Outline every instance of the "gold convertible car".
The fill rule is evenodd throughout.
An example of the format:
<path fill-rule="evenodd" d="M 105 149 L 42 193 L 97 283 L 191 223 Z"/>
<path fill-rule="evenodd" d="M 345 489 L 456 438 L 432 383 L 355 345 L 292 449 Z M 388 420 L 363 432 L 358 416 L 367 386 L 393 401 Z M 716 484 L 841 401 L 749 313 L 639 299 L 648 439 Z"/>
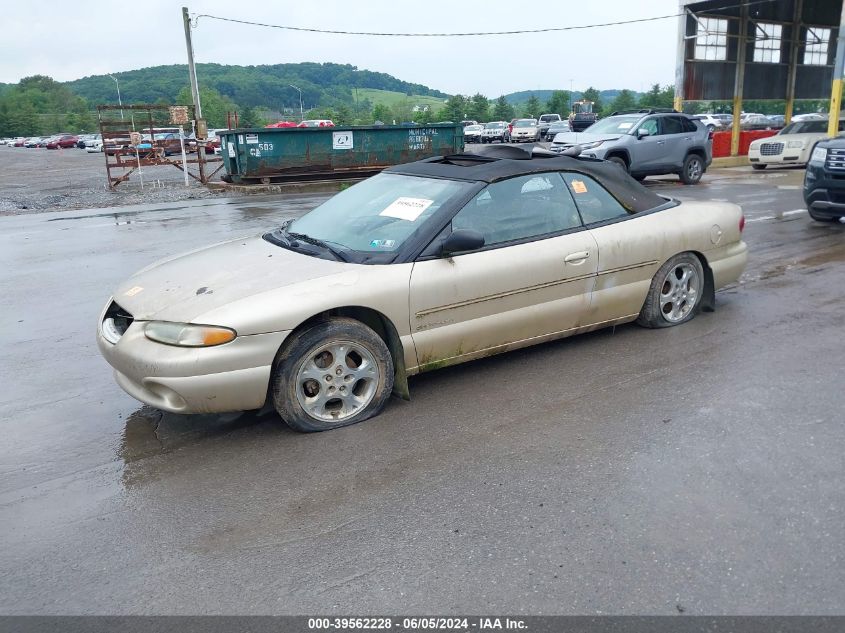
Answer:
<path fill-rule="evenodd" d="M 738 279 L 748 259 L 740 207 L 729 203 L 675 201 L 647 190 L 612 163 L 570 155 L 502 146 L 480 154 L 444 156 L 393 167 L 334 196 L 304 216 L 264 234 L 230 241 L 161 261 L 135 274 L 117 288 L 98 320 L 98 344 L 122 388 L 140 401 L 171 412 L 192 413 L 258 409 L 270 399 L 283 420 L 298 431 L 320 431 L 359 422 L 380 412 L 391 393 L 408 399 L 408 375 L 634 320 L 646 327 L 677 326 L 714 307 L 715 290 Z"/>

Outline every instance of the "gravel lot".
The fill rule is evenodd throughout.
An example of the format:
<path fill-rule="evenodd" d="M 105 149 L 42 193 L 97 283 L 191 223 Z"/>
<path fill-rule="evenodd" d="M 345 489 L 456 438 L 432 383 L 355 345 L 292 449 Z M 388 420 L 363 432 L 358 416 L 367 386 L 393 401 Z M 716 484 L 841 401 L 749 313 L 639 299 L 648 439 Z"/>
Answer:
<path fill-rule="evenodd" d="M 185 187 L 183 173 L 173 166 L 143 167 L 145 186 L 142 190 L 137 173 L 127 182 L 120 184 L 115 191 L 108 191 L 104 158 L 102 153 L 88 153 L 79 149 L 54 150 L 0 146 L 0 216 L 67 209 L 95 208 L 178 201 L 203 198 L 230 197 L 238 194 L 210 191 L 191 179 L 190 187 Z"/>

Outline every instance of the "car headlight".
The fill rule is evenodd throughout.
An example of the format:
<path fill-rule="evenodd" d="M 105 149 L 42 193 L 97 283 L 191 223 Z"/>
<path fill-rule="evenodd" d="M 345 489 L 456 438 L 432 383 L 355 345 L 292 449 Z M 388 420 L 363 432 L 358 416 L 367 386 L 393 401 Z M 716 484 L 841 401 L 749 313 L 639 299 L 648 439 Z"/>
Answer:
<path fill-rule="evenodd" d="M 604 141 L 600 140 L 588 143 L 580 144 L 581 148 L 584 150 L 589 149 L 593 149 L 601 145 Z"/>
<path fill-rule="evenodd" d="M 789 141 L 787 147 L 790 148 L 802 148 L 806 145 L 803 141 L 797 140 L 799 141 Z"/>
<path fill-rule="evenodd" d="M 164 344 L 188 347 L 206 347 L 220 345 L 234 340 L 237 335 L 234 330 L 223 327 L 159 321 L 150 321 L 144 327 L 144 334 L 149 339 Z"/>
<path fill-rule="evenodd" d="M 824 165 L 827 155 L 827 149 L 822 147 L 816 147 L 813 151 L 809 163 L 813 165 Z"/>

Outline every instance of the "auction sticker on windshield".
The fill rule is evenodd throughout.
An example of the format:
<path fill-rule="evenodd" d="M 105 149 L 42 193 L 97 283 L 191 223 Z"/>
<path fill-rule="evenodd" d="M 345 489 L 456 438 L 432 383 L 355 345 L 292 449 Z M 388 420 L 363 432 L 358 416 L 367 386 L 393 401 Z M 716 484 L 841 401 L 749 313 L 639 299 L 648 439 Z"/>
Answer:
<path fill-rule="evenodd" d="M 405 220 L 412 222 L 416 221 L 419 217 L 435 201 L 428 199 L 404 197 L 400 197 L 393 202 L 380 213 L 380 216 L 392 217 Z"/>
<path fill-rule="evenodd" d="M 587 192 L 587 188 L 584 182 L 579 180 L 571 180 L 571 186 L 574 192 L 581 194 Z"/>

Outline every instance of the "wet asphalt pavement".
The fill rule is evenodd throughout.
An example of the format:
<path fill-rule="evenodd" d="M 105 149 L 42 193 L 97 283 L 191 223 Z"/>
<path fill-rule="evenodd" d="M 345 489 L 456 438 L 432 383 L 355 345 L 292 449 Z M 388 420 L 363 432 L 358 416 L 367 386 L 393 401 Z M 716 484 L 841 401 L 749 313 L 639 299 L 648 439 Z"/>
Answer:
<path fill-rule="evenodd" d="M 800 172 L 733 169 L 710 173 L 705 184 L 686 188 L 669 179 L 648 185 L 675 197 L 738 201 L 745 209 L 751 262 L 741 283 L 717 294 L 717 310 L 680 327 L 656 331 L 628 325 L 467 364 L 411 379 L 412 402 L 392 401 L 382 415 L 361 425 L 312 436 L 290 432 L 273 413 L 191 417 L 162 413 L 138 403 L 119 389 L 95 345 L 96 320 L 113 287 L 132 272 L 165 255 L 262 230 L 310 208 L 325 196 L 281 196 L 0 218 L 0 328 L 5 342 L 0 353 L 0 534 L 0 614 L 392 613 L 675 614 L 842 614 L 845 594 L 845 397 L 842 386 L 845 354 L 845 225 L 815 223 L 801 210 Z"/>

